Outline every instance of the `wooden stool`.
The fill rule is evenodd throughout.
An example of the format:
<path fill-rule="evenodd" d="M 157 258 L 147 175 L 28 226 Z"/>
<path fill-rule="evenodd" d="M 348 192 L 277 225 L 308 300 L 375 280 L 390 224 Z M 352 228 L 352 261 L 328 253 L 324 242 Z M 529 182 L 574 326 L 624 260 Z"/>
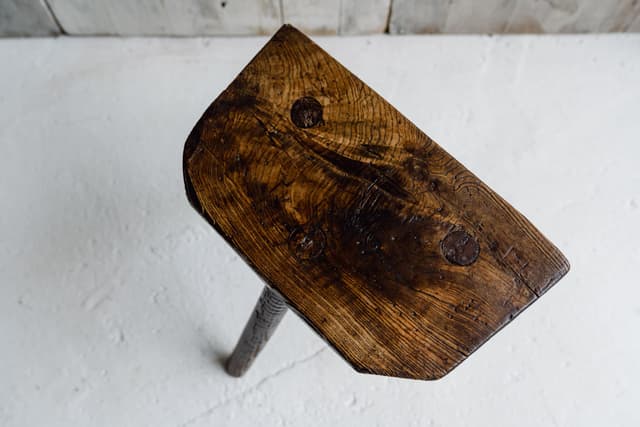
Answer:
<path fill-rule="evenodd" d="M 290 306 L 359 372 L 418 379 L 436 379 L 445 375 L 558 281 L 570 269 L 566 258 L 524 217 L 354 75 L 296 29 L 285 24 L 206 111 L 189 136 L 184 149 L 184 178 L 189 202 L 218 231 L 267 284 L 226 368 L 231 375 L 243 375 Z"/>

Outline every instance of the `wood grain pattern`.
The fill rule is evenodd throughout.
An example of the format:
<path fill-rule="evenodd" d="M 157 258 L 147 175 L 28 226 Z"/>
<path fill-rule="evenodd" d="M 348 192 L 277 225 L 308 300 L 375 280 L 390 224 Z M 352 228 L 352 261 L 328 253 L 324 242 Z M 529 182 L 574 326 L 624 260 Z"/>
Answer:
<path fill-rule="evenodd" d="M 267 283 L 283 295 L 289 304 L 359 372 L 430 380 L 443 376 L 554 284 L 570 269 L 567 260 L 531 223 L 355 76 L 295 28 L 284 25 L 204 114 L 186 141 L 184 155 L 185 184 L 190 202 Z"/>

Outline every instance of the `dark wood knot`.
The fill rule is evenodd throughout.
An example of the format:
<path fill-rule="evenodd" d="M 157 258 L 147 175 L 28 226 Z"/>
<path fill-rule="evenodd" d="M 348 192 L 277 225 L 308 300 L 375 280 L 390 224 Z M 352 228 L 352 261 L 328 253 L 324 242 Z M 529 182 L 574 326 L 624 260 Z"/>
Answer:
<path fill-rule="evenodd" d="M 323 113 L 323 108 L 319 101 L 312 97 L 302 97 L 295 101 L 291 108 L 291 120 L 297 127 L 304 128 L 310 128 L 322 123 L 323 121 L 322 115 Z"/>
<path fill-rule="evenodd" d="M 441 250 L 443 255 L 450 263 L 461 266 L 468 266 L 475 262 L 479 255 L 480 248 L 476 239 L 464 230 L 457 230 L 449 233 L 441 242 Z"/>
<path fill-rule="evenodd" d="M 324 232 L 318 227 L 311 226 L 309 227 L 300 227 L 295 229 L 291 234 L 289 238 L 289 249 L 295 254 L 296 258 L 303 261 L 315 259 L 322 254 L 326 245 L 326 238 Z"/>

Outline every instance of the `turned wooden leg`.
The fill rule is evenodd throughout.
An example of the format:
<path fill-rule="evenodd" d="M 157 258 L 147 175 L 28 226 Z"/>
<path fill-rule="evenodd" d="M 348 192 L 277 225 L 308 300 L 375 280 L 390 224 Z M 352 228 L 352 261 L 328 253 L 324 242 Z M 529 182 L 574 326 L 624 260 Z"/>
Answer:
<path fill-rule="evenodd" d="M 286 304 L 283 298 L 276 292 L 269 287 L 265 286 L 249 320 L 233 352 L 227 361 L 226 366 L 227 373 L 233 376 L 238 377 L 244 375 L 274 332 L 287 310 Z"/>

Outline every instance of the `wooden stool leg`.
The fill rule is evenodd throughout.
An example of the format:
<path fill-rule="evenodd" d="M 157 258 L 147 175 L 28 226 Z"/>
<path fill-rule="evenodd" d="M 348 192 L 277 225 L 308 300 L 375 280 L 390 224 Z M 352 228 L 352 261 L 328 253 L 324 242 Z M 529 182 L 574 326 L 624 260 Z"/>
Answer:
<path fill-rule="evenodd" d="M 287 308 L 285 301 L 278 293 L 267 286 L 265 286 L 250 318 L 233 352 L 227 361 L 226 366 L 227 373 L 233 376 L 238 377 L 244 375 L 275 330 L 286 312 Z"/>

